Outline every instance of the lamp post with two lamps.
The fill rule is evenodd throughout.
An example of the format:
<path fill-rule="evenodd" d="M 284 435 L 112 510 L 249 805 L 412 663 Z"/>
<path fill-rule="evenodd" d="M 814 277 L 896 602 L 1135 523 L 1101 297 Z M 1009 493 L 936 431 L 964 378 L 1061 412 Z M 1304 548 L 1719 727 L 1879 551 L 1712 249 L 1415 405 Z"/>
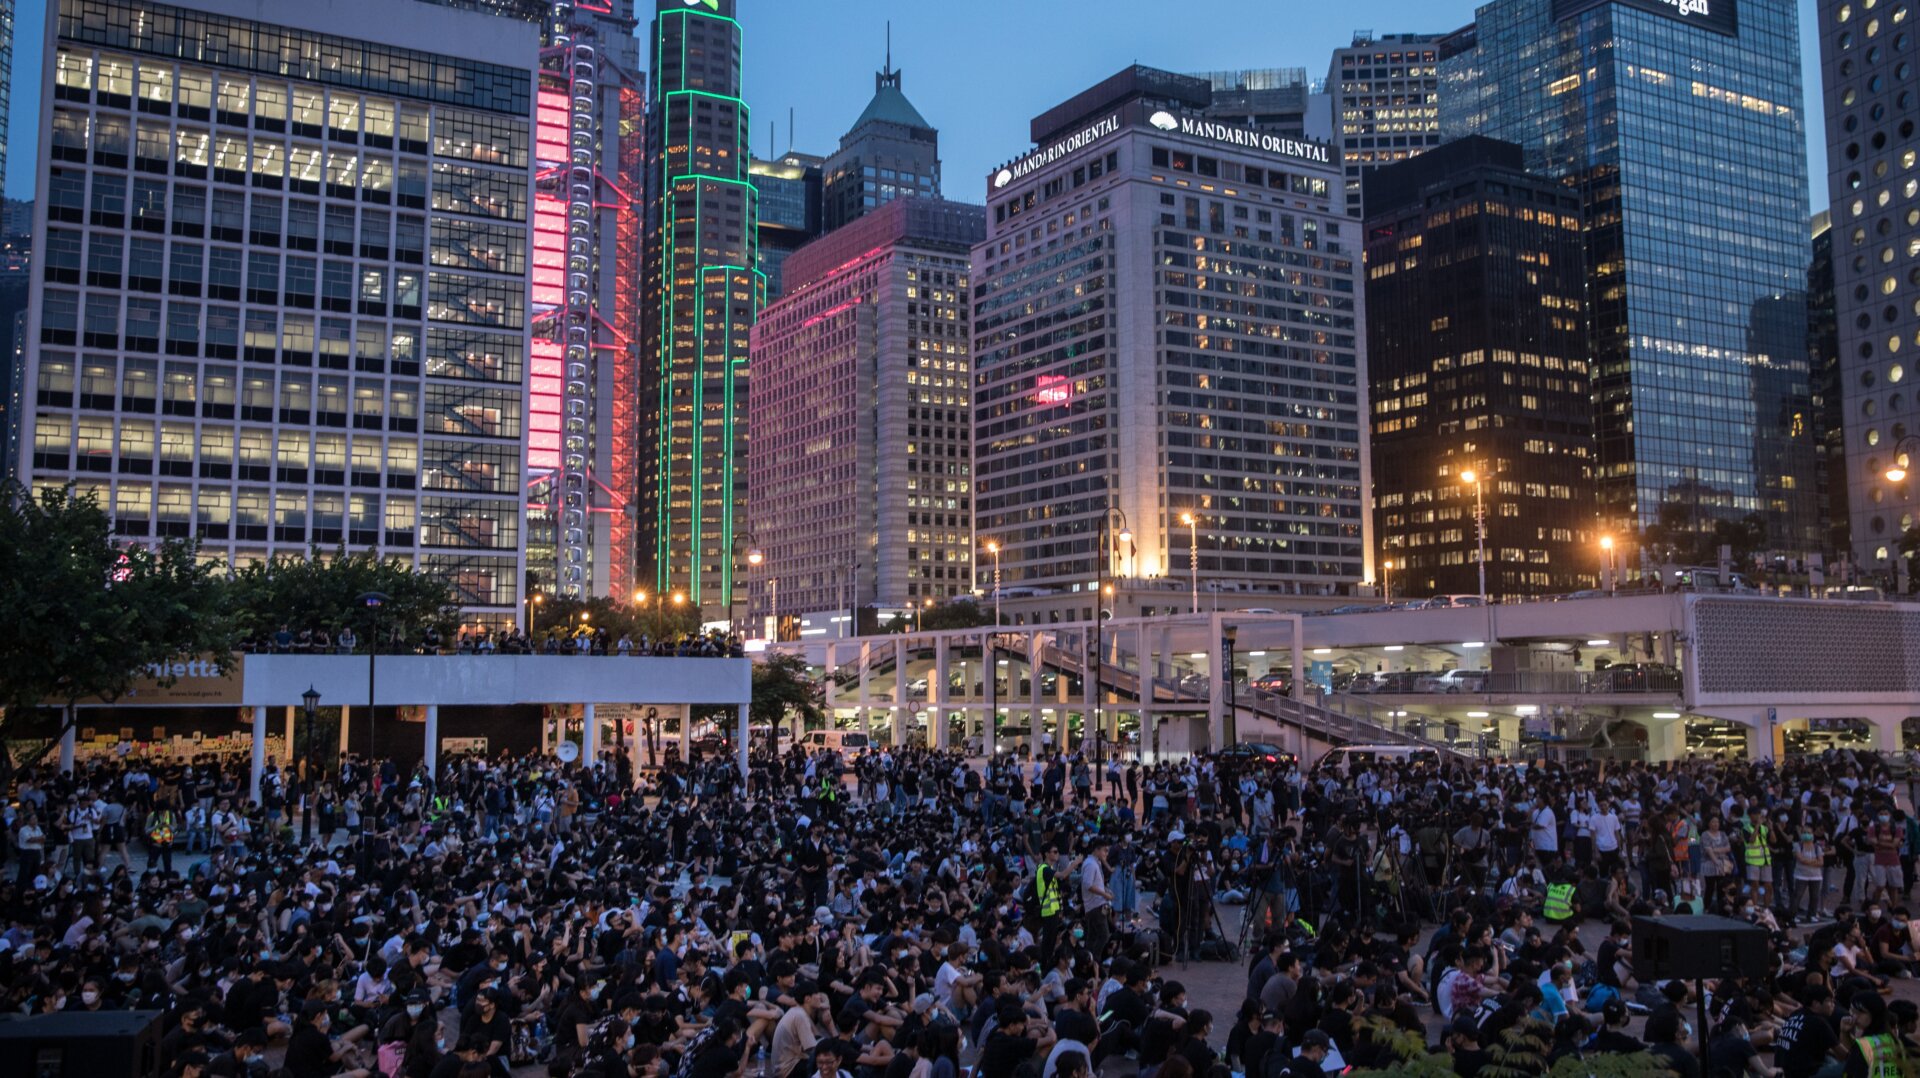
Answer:
<path fill-rule="evenodd" d="M 1191 602 L 1191 614 L 1198 614 L 1197 543 L 1197 527 L 1198 519 L 1196 513 L 1188 512 L 1182 514 L 1180 521 L 1189 528 L 1189 559 Z"/>
<path fill-rule="evenodd" d="M 996 541 L 989 540 L 986 545 L 987 550 L 992 557 L 994 562 L 993 579 L 994 613 L 994 624 L 997 629 L 1002 624 L 1001 613 L 1001 587 L 1000 544 Z"/>
<path fill-rule="evenodd" d="M 1120 507 L 1110 505 L 1103 513 L 1100 524 L 1095 599 L 1094 652 L 1091 665 L 1093 678 L 1096 767 L 1103 766 L 1103 761 L 1098 759 L 1104 727 L 1104 623 L 1108 616 L 1105 604 L 1114 591 L 1108 581 L 1112 559 L 1120 545 L 1132 546 L 1133 538 L 1125 513 Z M 1119 526 L 1116 533 L 1112 527 L 1116 520 Z M 1059 739 L 1064 748 L 1064 735 Z"/>
<path fill-rule="evenodd" d="M 778 576 L 769 577 L 770 619 L 772 623 L 772 630 L 768 639 L 773 642 L 779 642 L 782 638 L 781 627 L 778 612 Z M 767 562 L 767 558 L 763 551 L 757 548 L 748 550 L 747 561 L 750 566 L 756 569 Z"/>
<path fill-rule="evenodd" d="M 302 696 L 304 722 L 299 751 L 299 768 L 301 807 L 301 846 L 305 847 L 310 844 L 312 832 L 312 806 L 314 787 L 312 772 L 312 731 L 320 695 L 312 685 Z"/>
<path fill-rule="evenodd" d="M 1486 558 L 1486 523 L 1484 509 L 1483 484 L 1480 477 L 1474 470 L 1469 469 L 1460 472 L 1460 480 L 1473 485 L 1475 494 L 1475 515 L 1478 551 L 1478 572 L 1479 596 L 1483 607 L 1488 601 Z"/>

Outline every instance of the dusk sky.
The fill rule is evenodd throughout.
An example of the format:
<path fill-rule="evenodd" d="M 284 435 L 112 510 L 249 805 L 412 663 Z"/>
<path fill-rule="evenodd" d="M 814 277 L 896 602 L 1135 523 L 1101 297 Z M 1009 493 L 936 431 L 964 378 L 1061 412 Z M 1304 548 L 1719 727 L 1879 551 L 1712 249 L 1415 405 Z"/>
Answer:
<path fill-rule="evenodd" d="M 1472 0 L 1378 0 L 1336 6 L 1289 0 L 1203 0 L 1184 4 L 1143 0 L 973 0 L 961 4 L 928 0 L 738 0 L 746 37 L 746 96 L 753 111 L 754 151 L 769 151 L 769 120 L 777 124 L 776 149 L 788 149 L 788 109 L 795 109 L 795 149 L 829 154 L 873 93 L 872 73 L 883 64 L 886 22 L 892 20 L 895 64 L 903 69 L 906 95 L 941 133 L 944 192 L 948 198 L 983 202 L 987 170 L 1024 152 L 1031 117 L 1133 62 L 1184 72 L 1242 68 L 1305 67 L 1310 79 L 1324 78 L 1330 50 L 1349 43 L 1354 30 L 1440 32 L 1472 21 Z M 46 0 L 18 0 L 6 195 L 32 198 Z M 1824 200 L 1826 168 L 1813 0 L 1799 0 L 1811 184 L 1816 204 Z"/>

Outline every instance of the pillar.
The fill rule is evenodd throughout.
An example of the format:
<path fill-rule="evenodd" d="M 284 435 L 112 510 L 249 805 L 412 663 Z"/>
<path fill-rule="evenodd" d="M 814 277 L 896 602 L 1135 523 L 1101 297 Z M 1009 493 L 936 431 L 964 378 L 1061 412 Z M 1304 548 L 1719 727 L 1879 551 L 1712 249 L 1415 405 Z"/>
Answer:
<path fill-rule="evenodd" d="M 1645 724 L 1648 733 L 1647 760 L 1651 763 L 1669 762 L 1685 758 L 1685 722 L 1681 720 L 1651 720 Z"/>
<path fill-rule="evenodd" d="M 870 739 L 871 735 L 870 704 L 870 682 L 872 649 L 871 642 L 863 640 L 860 647 L 858 695 L 858 714 L 860 731 Z"/>
<path fill-rule="evenodd" d="M 590 702 L 583 705 L 583 738 L 581 748 L 581 762 L 583 766 L 590 767 L 596 763 L 600 740 L 596 710 L 596 704 Z"/>
<path fill-rule="evenodd" d="M 257 804 L 260 799 L 261 785 L 266 763 L 267 709 L 264 705 L 254 707 L 252 721 L 251 765 L 249 783 L 249 800 Z M 63 741 L 63 756 L 65 746 Z"/>
<path fill-rule="evenodd" d="M 641 773 L 644 759 L 646 734 L 644 721 L 636 718 L 633 735 L 627 742 L 627 751 L 631 774 L 637 778 Z"/>
<path fill-rule="evenodd" d="M 690 763 L 692 758 L 691 705 L 681 705 L 677 708 L 680 718 L 679 724 L 680 734 L 679 740 L 680 756 L 682 763 Z"/>
<path fill-rule="evenodd" d="M 949 686 L 950 640 L 946 634 L 935 638 L 934 670 L 929 680 L 928 702 L 931 726 L 929 743 L 935 751 L 943 751 L 948 747 L 949 735 L 946 709 L 949 704 L 950 691 Z"/>
<path fill-rule="evenodd" d="M 1304 702 L 1306 698 L 1305 693 L 1305 673 L 1304 618 L 1295 614 L 1291 619 L 1292 640 L 1290 666 L 1292 681 L 1292 696 L 1294 700 Z"/>
<path fill-rule="evenodd" d="M 1085 650 L 1083 662 L 1083 716 L 1080 752 L 1091 761 L 1094 747 L 1106 738 L 1106 732 L 1099 728 L 1104 722 L 1101 706 L 1104 695 L 1101 675 L 1104 671 L 1104 663 L 1111 653 L 1107 637 L 1118 630 L 1108 629 L 1097 638 L 1090 633 L 1086 643 L 1093 645 Z"/>
<path fill-rule="evenodd" d="M 836 677 L 837 669 L 837 644 L 829 640 L 825 646 L 824 670 L 825 710 L 828 728 L 835 726 L 835 713 L 838 706 L 839 685 Z"/>
<path fill-rule="evenodd" d="M 1225 747 L 1226 717 L 1226 685 L 1231 673 L 1226 666 L 1223 642 L 1223 621 L 1220 614 L 1215 613 L 1207 621 L 1209 637 L 1206 643 L 1208 671 L 1208 735 L 1209 747 L 1216 750 Z"/>
<path fill-rule="evenodd" d="M 294 751 L 296 724 L 296 707 L 288 706 L 285 710 L 285 721 L 281 759 L 284 767 L 292 767 L 294 762 Z"/>
<path fill-rule="evenodd" d="M 735 744 L 736 744 L 736 761 L 743 787 L 750 777 L 750 704 L 741 704 L 738 709 Z"/>
<path fill-rule="evenodd" d="M 1763 711 L 1755 723 L 1743 724 L 1746 741 L 1748 760 L 1754 763 L 1775 760 L 1776 754 L 1773 731 L 1767 722 Z"/>
<path fill-rule="evenodd" d="M 425 724 L 423 754 L 423 759 L 429 778 L 437 782 L 438 776 L 439 717 L 438 704 L 427 704 L 425 708 Z"/>
<path fill-rule="evenodd" d="M 906 728 L 914 713 L 909 700 L 909 684 L 907 676 L 908 647 L 906 637 L 902 636 L 896 639 L 894 647 L 895 677 L 894 699 L 896 707 L 892 711 L 890 744 L 897 748 L 906 745 Z"/>
<path fill-rule="evenodd" d="M 1042 712 L 1042 681 L 1041 672 L 1042 634 L 1035 628 L 1028 631 L 1028 652 L 1030 691 L 1030 759 L 1039 757 L 1043 753 L 1044 739 L 1044 720 Z"/>
<path fill-rule="evenodd" d="M 1875 750 L 1884 753 L 1897 753 L 1903 751 L 1903 718 L 1899 712 L 1877 708 L 1875 713 L 1870 713 L 1867 717 L 1873 732 Z"/>
<path fill-rule="evenodd" d="M 59 744 L 59 768 L 62 773 L 71 774 L 75 767 L 77 719 L 73 708 L 68 707 L 63 714 L 63 730 Z"/>
<path fill-rule="evenodd" d="M 999 666 L 998 651 L 994 645 L 995 634 L 991 631 L 982 633 L 983 691 L 986 717 L 981 732 L 981 741 L 984 756 L 991 758 L 997 752 L 998 706 L 998 672 Z"/>
<path fill-rule="evenodd" d="M 340 719 L 338 731 L 338 754 L 343 758 L 348 750 L 349 742 L 351 707 L 343 704 L 340 710 Z"/>

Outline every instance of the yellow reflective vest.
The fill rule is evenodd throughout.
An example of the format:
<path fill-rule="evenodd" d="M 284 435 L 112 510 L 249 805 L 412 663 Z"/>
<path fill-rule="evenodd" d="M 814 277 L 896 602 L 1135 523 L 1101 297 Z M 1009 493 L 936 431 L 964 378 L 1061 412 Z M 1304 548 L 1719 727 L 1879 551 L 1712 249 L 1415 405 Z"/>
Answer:
<path fill-rule="evenodd" d="M 1547 919 L 1553 921 L 1564 921 L 1572 918 L 1574 911 L 1573 903 L 1575 888 L 1572 884 L 1556 883 L 1548 886 L 1544 907 L 1544 914 Z"/>
<path fill-rule="evenodd" d="M 1039 902 L 1039 911 L 1042 918 L 1059 916 L 1062 906 L 1062 890 L 1057 874 L 1051 866 L 1043 862 L 1036 870 L 1035 884 Z"/>
<path fill-rule="evenodd" d="M 1744 860 L 1749 867 L 1770 867 L 1772 862 L 1772 852 L 1770 846 L 1770 830 L 1765 824 L 1747 826 L 1744 838 Z"/>

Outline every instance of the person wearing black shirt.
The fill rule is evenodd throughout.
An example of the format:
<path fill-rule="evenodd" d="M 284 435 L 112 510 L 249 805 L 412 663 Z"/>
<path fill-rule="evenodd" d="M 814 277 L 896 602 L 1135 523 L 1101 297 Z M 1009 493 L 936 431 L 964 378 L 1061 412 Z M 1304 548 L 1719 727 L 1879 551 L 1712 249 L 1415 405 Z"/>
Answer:
<path fill-rule="evenodd" d="M 1284 1068 L 1277 1071 L 1274 1078 L 1324 1078 L 1323 1063 L 1331 1050 L 1332 1041 L 1321 1029 L 1306 1030 L 1302 1037 L 1298 1055 L 1291 1057 Z M 1284 1053 L 1288 1051 L 1284 1044 L 1276 1044 L 1272 1051 Z"/>
<path fill-rule="evenodd" d="M 1813 1078 L 1824 1070 L 1829 1072 L 1828 1078 L 1838 1078 L 1842 1068 L 1840 1057 L 1835 1054 L 1840 1042 L 1834 1018 L 1834 1002 L 1832 994 L 1824 986 L 1814 985 L 1804 991 L 1802 1008 L 1787 1018 L 1775 1038 L 1775 1061 L 1785 1078 Z"/>
<path fill-rule="evenodd" d="M 292 1078 L 334 1078 L 337 1074 L 350 1078 L 367 1078 L 369 1072 L 363 1069 L 348 1071 L 340 1071 L 340 1058 L 347 1050 L 346 1046 L 336 1047 L 327 1034 L 332 1019 L 324 1002 L 309 1001 L 290 1038 L 284 1063 L 285 1068 Z"/>
<path fill-rule="evenodd" d="M 1203 1009 L 1196 1009 L 1189 1014 L 1184 1030 L 1185 1036 L 1176 1053 L 1186 1059 L 1196 1076 L 1206 1076 L 1218 1058 L 1206 1039 L 1211 1033 L 1213 1021 L 1211 1013 Z"/>
<path fill-rule="evenodd" d="M 472 1007 L 463 1015 L 460 1028 L 463 1038 L 469 1035 L 484 1038 L 482 1056 L 488 1061 L 500 1078 L 509 1078 L 510 1068 L 508 1057 L 512 1034 L 510 1021 L 500 1009 L 493 992 L 481 992 Z"/>
<path fill-rule="evenodd" d="M 975 1071 L 978 1078 L 1010 1078 L 1021 1062 L 1051 1048 L 1055 1038 L 1050 1028 L 1038 1038 L 1026 1035 L 1029 1019 L 1018 1000 L 1008 1000 L 1000 1003 L 996 1018 L 996 1027 L 984 1043 Z"/>
<path fill-rule="evenodd" d="M 1650 1015 L 1645 1030 L 1649 1043 L 1645 1048 L 1648 1052 L 1661 1059 L 1677 1078 L 1699 1078 L 1700 1071 L 1696 1056 L 1679 1043 L 1681 1026 L 1677 1012 L 1662 1014 Z"/>
<path fill-rule="evenodd" d="M 1492 1062 L 1492 1055 L 1480 1047 L 1478 1030 L 1471 1018 L 1455 1019 L 1444 1042 L 1452 1057 L 1454 1072 L 1462 1078 L 1472 1078 Z"/>
<path fill-rule="evenodd" d="M 1745 1024 L 1737 1020 L 1722 1022 L 1718 1035 L 1708 1045 L 1708 1070 L 1710 1074 L 1742 1078 L 1753 1068 L 1758 1056 Z M 1776 1075 L 1777 1071 L 1760 1061 L 1756 1072 L 1768 1075 Z"/>
<path fill-rule="evenodd" d="M 551 1031 L 555 1039 L 557 1060 L 572 1065 L 582 1058 L 592 1027 L 601 1017 L 597 1000 L 603 987 L 583 976 L 574 984 L 574 990 L 556 1007 L 551 1023 Z"/>

